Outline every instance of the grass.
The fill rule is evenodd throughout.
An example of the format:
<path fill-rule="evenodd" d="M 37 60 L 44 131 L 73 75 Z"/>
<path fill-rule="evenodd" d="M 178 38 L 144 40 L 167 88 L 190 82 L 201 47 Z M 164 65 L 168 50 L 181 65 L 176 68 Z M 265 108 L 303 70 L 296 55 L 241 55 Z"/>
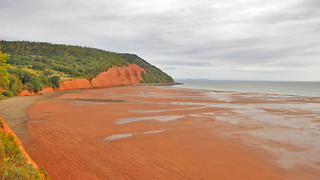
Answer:
<path fill-rule="evenodd" d="M 4 132 L 0 129 L 0 141 L 1 139 L 0 146 L 0 178 L 1 180 L 6 179 L 15 180 L 13 179 L 30 180 L 34 180 L 43 179 L 42 175 L 41 174 L 45 176 L 45 179 L 48 179 L 48 175 L 43 170 L 39 170 L 32 167 L 32 165 L 27 162 L 27 158 L 22 154 L 20 149 L 17 143 L 14 139 L 14 138 L 10 133 Z M 0 122 L 0 126 L 2 127 L 2 122 Z"/>

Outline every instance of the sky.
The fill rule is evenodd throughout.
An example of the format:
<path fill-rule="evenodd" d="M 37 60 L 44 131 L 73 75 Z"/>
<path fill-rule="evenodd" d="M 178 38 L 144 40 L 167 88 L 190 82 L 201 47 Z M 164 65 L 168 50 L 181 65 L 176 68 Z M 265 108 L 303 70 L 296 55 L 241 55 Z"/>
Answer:
<path fill-rule="evenodd" d="M 9 41 L 14 40 L 22 40 L 92 47 L 114 52 L 135 54 L 156 66 L 176 79 L 199 79 L 204 78 L 218 80 L 259 80 L 304 81 L 320 81 L 320 0 L 176 0 L 20 0 L 0 0 L 0 39 Z"/>

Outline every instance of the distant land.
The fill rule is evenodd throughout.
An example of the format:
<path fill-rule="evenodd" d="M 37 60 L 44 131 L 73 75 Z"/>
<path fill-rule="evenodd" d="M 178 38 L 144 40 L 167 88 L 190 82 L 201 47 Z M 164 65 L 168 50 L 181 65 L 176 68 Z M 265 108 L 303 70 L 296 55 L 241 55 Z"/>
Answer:
<path fill-rule="evenodd" d="M 246 79 L 216 79 L 200 78 L 195 79 L 189 78 L 185 78 L 187 79 L 181 78 L 174 78 L 174 81 L 178 82 L 181 81 L 227 81 L 244 82 L 320 82 L 320 81 L 293 81 L 281 80 L 275 81 L 277 80 L 260 80 L 252 79 L 254 80 Z"/>

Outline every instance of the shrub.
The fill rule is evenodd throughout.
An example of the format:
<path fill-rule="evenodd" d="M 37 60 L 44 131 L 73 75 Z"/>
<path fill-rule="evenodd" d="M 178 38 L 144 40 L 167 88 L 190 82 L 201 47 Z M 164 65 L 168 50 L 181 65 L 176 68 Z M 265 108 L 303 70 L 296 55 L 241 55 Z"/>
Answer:
<path fill-rule="evenodd" d="M 60 77 L 58 76 L 52 76 L 49 80 L 50 83 L 52 83 L 52 87 L 55 88 L 55 87 L 58 88 L 60 87 Z"/>
<path fill-rule="evenodd" d="M 25 89 L 26 89 L 30 92 L 28 93 L 32 93 L 34 89 L 33 85 L 28 82 L 25 84 Z"/>
<path fill-rule="evenodd" d="M 7 97 L 9 97 L 9 98 L 14 96 L 14 95 L 13 91 L 7 90 L 9 91 L 4 91 L 3 94 L 4 95 Z"/>
<path fill-rule="evenodd" d="M 39 77 L 42 85 L 48 85 L 49 84 L 48 80 L 44 75 L 40 75 Z"/>
<path fill-rule="evenodd" d="M 41 91 L 42 87 L 41 86 L 41 81 L 39 77 L 38 76 L 34 76 L 30 81 L 30 84 L 34 85 L 33 86 L 33 91 L 36 93 L 40 91 Z"/>
<path fill-rule="evenodd" d="M 45 76 L 49 76 L 53 75 L 53 72 L 51 70 L 48 70 L 44 71 L 44 73 Z"/>

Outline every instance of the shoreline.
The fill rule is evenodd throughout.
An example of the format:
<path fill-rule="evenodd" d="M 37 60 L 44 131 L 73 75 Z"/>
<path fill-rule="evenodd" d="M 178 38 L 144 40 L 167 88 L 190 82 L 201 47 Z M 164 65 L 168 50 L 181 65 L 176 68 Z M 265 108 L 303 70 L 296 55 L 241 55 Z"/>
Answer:
<path fill-rule="evenodd" d="M 308 83 L 309 82 L 297 81 L 292 82 L 290 81 L 284 81 L 284 83 L 290 83 L 288 84 L 279 86 L 280 81 L 222 81 L 217 81 L 211 80 L 213 81 L 183 81 L 184 85 L 178 88 L 199 89 L 205 90 L 226 91 L 232 92 L 255 93 L 266 93 L 270 94 L 289 95 L 305 96 L 312 97 L 320 97 L 319 90 L 320 92 L 320 82 L 315 81 L 310 83 L 307 87 L 302 90 L 301 87 L 304 87 L 304 83 Z M 218 82 L 218 84 L 214 85 L 215 82 Z M 272 89 L 276 87 L 277 90 Z M 230 84 L 234 82 L 236 84 Z M 243 82 L 245 84 L 239 84 Z M 294 84 L 296 83 L 302 83 L 300 84 Z M 296 89 L 293 92 L 292 89 Z"/>
<path fill-rule="evenodd" d="M 76 91 L 81 91 L 86 90 L 88 89 L 78 89 L 80 90 L 75 90 L 55 91 L 45 92 L 44 91 L 42 95 L 39 94 L 30 96 L 18 96 L 11 98 L 5 99 L 0 101 L 0 115 L 20 140 L 21 142 L 25 142 L 28 137 L 27 126 L 27 122 L 29 118 L 27 114 L 28 109 L 34 104 L 39 101 L 50 100 L 64 93 Z"/>

